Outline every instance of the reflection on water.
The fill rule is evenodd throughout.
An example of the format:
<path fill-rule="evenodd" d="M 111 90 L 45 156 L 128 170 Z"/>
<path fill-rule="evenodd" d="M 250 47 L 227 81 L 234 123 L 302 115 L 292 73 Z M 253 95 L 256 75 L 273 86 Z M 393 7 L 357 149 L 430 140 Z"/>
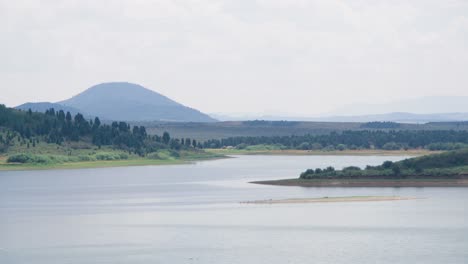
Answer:
<path fill-rule="evenodd" d="M 465 263 L 468 259 L 468 189 L 462 188 L 311 188 L 250 185 L 248 181 L 297 177 L 305 169 L 332 165 L 337 168 L 352 165 L 376 165 L 385 160 L 398 160 L 405 157 L 307 156 L 244 156 L 235 158 L 183 165 L 23 172 L 0 172 L 0 263 L 234 263 Z M 422 197 L 426 199 L 404 201 L 260 205 L 239 203 L 243 201 L 253 200 L 355 195 L 394 195 Z"/>

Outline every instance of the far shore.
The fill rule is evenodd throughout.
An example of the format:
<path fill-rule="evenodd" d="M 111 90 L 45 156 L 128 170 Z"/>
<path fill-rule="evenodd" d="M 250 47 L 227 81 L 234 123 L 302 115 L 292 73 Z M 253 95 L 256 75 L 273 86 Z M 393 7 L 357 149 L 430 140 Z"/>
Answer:
<path fill-rule="evenodd" d="M 355 156 L 421 156 L 431 154 L 440 153 L 443 151 L 432 151 L 424 149 L 393 150 L 378 150 L 374 149 L 354 150 L 345 150 L 341 151 L 337 150 L 332 151 L 318 150 L 297 150 L 293 149 L 287 150 L 248 150 L 236 149 L 232 149 L 206 149 L 207 153 L 208 152 L 219 154 L 230 155 L 292 155 L 290 156 L 299 155 L 297 156 L 306 155 L 315 155 L 319 156 L 328 155 L 338 155 L 342 156 L 346 155 Z"/>
<path fill-rule="evenodd" d="M 6 157 L 0 157 L 0 171 L 18 171 L 41 170 L 49 170 L 72 169 L 102 168 L 118 167 L 141 166 L 173 165 L 188 164 L 192 162 L 199 161 L 213 160 L 217 159 L 228 158 L 228 157 L 219 156 L 217 157 L 209 157 L 189 159 L 173 159 L 161 160 L 143 159 L 145 158 L 138 159 L 116 160 L 107 161 L 107 160 L 94 161 L 76 162 L 69 162 L 46 164 L 28 164 L 6 163 Z"/>
<path fill-rule="evenodd" d="M 241 202 L 243 204 L 286 204 L 307 203 L 323 203 L 346 202 L 364 202 L 387 201 L 391 201 L 410 200 L 419 199 L 421 198 L 411 197 L 389 196 L 351 196 L 349 197 L 332 197 L 310 198 L 301 198 L 279 199 L 275 200 L 271 199 L 267 200 L 260 200 Z"/>
<path fill-rule="evenodd" d="M 195 161 L 199 161 L 229 158 L 227 155 L 284 155 L 286 156 L 315 155 L 319 156 L 324 155 L 345 155 L 368 156 L 419 156 L 438 152 L 425 150 L 403 150 L 397 151 L 375 150 L 355 150 L 333 151 L 321 151 L 299 150 L 282 150 L 246 151 L 231 149 L 208 149 L 205 151 L 213 156 L 197 157 L 190 159 L 180 159 L 156 160 L 142 158 L 122 160 L 103 160 L 95 161 L 69 162 L 46 164 L 18 164 L 6 162 L 6 156 L 0 156 L 0 171 L 36 170 L 72 169 L 95 168 L 120 167 L 133 166 L 170 165 L 185 164 Z"/>
<path fill-rule="evenodd" d="M 361 179 L 288 179 L 278 180 L 256 181 L 250 183 L 258 184 L 282 186 L 316 187 L 468 187 L 468 175 L 464 175 L 456 178 L 445 177 L 447 178 L 417 178 L 395 179 L 367 179 L 369 178 Z"/>

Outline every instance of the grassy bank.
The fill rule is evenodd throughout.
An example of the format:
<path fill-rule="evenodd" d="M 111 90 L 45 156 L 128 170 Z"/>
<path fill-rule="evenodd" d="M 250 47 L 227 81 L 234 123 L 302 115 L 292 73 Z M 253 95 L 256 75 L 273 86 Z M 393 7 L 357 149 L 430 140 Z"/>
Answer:
<path fill-rule="evenodd" d="M 159 165 L 180 164 L 185 162 L 181 160 L 160 160 L 138 159 L 130 159 L 128 160 L 100 161 L 73 162 L 54 163 L 42 164 L 37 163 L 29 164 L 20 164 L 0 163 L 0 171 L 17 170 L 38 170 L 61 169 L 72 169 L 93 168 L 112 167 L 135 166 L 155 165 Z"/>
<path fill-rule="evenodd" d="M 128 154 L 118 150 L 111 150 L 107 149 L 106 151 L 91 151 L 86 154 L 72 155 L 62 155 L 55 153 L 40 154 L 24 153 L 18 154 L 18 153 L 7 156 L 0 156 L 0 171 L 17 170 L 38 170 L 61 169 L 74 169 L 91 168 L 112 167 L 135 166 L 162 165 L 181 164 L 199 160 L 205 160 L 221 158 L 225 156 L 217 154 L 200 151 L 182 151 L 177 153 L 177 155 L 166 150 L 151 153 L 144 157 L 132 154 Z M 20 158 L 22 162 L 11 162 L 12 158 Z"/>

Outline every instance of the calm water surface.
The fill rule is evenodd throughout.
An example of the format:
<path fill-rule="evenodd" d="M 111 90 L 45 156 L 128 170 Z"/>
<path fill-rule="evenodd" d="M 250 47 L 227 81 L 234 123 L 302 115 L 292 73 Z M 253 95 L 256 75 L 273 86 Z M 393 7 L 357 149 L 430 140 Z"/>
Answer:
<path fill-rule="evenodd" d="M 307 168 L 334 166 L 338 168 L 351 165 L 376 165 L 385 160 L 398 160 L 405 157 L 304 156 L 242 156 L 234 158 L 183 165 L 46 171 L 0 172 L 0 263 L 76 264 L 105 263 L 287 263 L 468 263 L 468 189 L 462 188 L 312 188 L 267 186 L 248 184 L 252 180 L 292 178 Z M 247 200 L 336 196 L 387 195 L 416 196 L 424 199 L 405 201 L 259 205 L 238 203 Z"/>

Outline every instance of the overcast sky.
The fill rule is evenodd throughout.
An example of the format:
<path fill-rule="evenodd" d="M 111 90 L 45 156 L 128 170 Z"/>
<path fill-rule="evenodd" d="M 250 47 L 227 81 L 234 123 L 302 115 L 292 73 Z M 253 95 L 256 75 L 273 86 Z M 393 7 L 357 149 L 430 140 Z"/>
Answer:
<path fill-rule="evenodd" d="M 393 0 L 389 1 L 301 0 L 212 0 L 180 1 L 112 0 L 40 1 L 0 0 L 0 103 L 13 106 L 29 101 L 57 101 L 68 98 L 95 84 L 108 81 L 125 81 L 134 82 L 159 92 L 177 101 L 205 112 L 235 112 L 280 113 L 311 115 L 326 112 L 351 102 L 381 102 L 430 95 L 468 95 L 468 0 Z"/>

